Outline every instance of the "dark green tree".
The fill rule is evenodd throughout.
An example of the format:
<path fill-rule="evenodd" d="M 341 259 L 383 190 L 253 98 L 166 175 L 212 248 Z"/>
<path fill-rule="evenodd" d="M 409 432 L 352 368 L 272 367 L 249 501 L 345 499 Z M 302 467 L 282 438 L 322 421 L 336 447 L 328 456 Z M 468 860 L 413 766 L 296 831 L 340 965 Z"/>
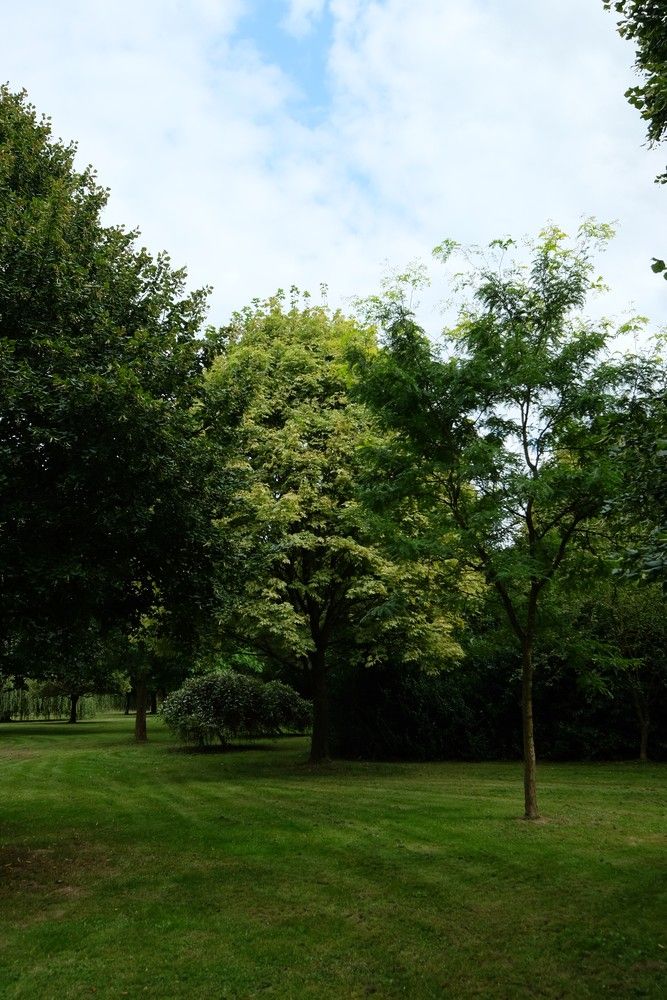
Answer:
<path fill-rule="evenodd" d="M 206 292 L 185 293 L 185 272 L 173 269 L 166 255 L 153 256 L 137 246 L 137 234 L 101 222 L 108 195 L 90 168 L 80 171 L 75 167 L 75 147 L 54 140 L 48 119 L 39 118 L 25 96 L 0 88 L 0 582 L 0 661 L 7 671 L 39 676 L 52 657 L 75 659 L 91 636 L 132 629 L 157 606 L 164 609 L 163 625 L 180 632 L 194 620 L 193 609 L 203 605 L 206 592 L 206 515 L 202 485 L 206 460 L 195 406 L 204 357 L 198 335 L 204 315 Z"/>
<path fill-rule="evenodd" d="M 660 700 L 664 701 L 667 690 L 667 621 L 663 592 L 655 585 L 638 588 L 627 581 L 599 580 L 581 596 L 581 626 L 588 639 L 589 649 L 596 661 L 593 672 L 617 699 L 630 699 L 637 722 L 639 760 L 645 761 L 649 759 L 651 733 L 655 729 L 654 708 Z"/>

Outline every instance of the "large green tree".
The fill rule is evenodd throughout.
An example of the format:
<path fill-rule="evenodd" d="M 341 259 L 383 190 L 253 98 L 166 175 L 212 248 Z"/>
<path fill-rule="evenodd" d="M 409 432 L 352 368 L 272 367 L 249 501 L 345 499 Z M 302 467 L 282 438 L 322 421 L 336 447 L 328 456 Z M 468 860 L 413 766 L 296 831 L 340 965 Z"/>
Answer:
<path fill-rule="evenodd" d="M 157 605 L 165 609 L 164 623 L 182 633 L 206 592 L 206 520 L 200 483 L 205 459 L 194 404 L 200 387 L 203 356 L 197 336 L 204 314 L 206 292 L 185 293 L 185 272 L 173 269 L 166 255 L 154 257 L 137 245 L 137 234 L 101 222 L 108 194 L 97 182 L 91 169 L 77 170 L 74 147 L 55 140 L 48 120 L 39 118 L 25 96 L 0 88 L 0 658 L 9 672 L 44 673 L 52 656 L 75 658 L 92 635 L 132 628 Z"/>
<path fill-rule="evenodd" d="M 428 340 L 400 296 L 371 303 L 385 328 L 386 348 L 378 356 L 359 359 L 363 396 L 410 445 L 424 483 L 437 485 L 438 498 L 459 529 L 460 557 L 481 572 L 496 592 L 521 653 L 525 815 L 532 820 L 538 817 L 532 690 L 535 646 L 540 632 L 542 599 L 554 578 L 566 571 L 569 549 L 617 490 L 620 474 L 608 437 L 626 388 L 631 384 L 637 367 L 632 360 L 615 359 L 604 350 L 611 334 L 607 323 L 586 321 L 579 313 L 590 290 L 597 286 L 591 253 L 597 239 L 609 236 L 608 228 L 585 225 L 573 247 L 558 229 L 549 228 L 534 247 L 529 267 L 511 263 L 512 241 L 497 242 L 468 275 L 469 297 L 454 328 L 446 331 L 438 349 Z"/>
<path fill-rule="evenodd" d="M 380 444 L 375 420 L 364 405 L 348 398 L 352 375 L 344 356 L 352 343 L 364 354 L 375 351 L 372 335 L 348 319 L 321 308 L 284 307 L 280 297 L 239 314 L 228 331 L 228 344 L 207 377 L 209 434 L 219 449 L 220 473 L 225 484 L 235 482 L 229 510 L 219 523 L 232 553 L 224 567 L 225 592 L 231 599 L 222 614 L 222 628 L 276 661 L 303 668 L 315 708 L 310 760 L 316 763 L 329 755 L 328 678 L 336 658 L 356 658 L 361 665 L 374 659 L 417 660 L 432 668 L 458 653 L 454 616 L 447 611 L 447 582 L 452 576 L 452 568 L 436 555 L 415 560 L 397 558 L 395 525 L 369 511 L 359 498 L 366 469 L 366 449 Z M 401 535 L 417 534 L 422 514 L 406 503 Z"/>

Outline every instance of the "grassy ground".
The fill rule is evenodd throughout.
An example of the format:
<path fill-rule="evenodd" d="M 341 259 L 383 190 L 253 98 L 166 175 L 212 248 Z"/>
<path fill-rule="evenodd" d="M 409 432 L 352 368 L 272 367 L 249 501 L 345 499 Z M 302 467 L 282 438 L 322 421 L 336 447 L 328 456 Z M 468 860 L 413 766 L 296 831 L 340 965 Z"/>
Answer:
<path fill-rule="evenodd" d="M 179 752 L 158 722 L 152 724 L 151 743 L 139 748 L 130 743 L 131 720 L 117 718 L 68 726 L 53 723 L 0 725 L 0 996 L 10 998 L 148 997 L 157 998 L 386 998 L 663 997 L 667 995 L 667 944 L 666 845 L 667 767 L 655 765 L 547 765 L 539 769 L 544 823 L 528 824 L 519 818 L 522 794 L 518 764 L 335 764 L 316 773 L 305 764 L 305 742 L 293 738 L 218 755 Z"/>

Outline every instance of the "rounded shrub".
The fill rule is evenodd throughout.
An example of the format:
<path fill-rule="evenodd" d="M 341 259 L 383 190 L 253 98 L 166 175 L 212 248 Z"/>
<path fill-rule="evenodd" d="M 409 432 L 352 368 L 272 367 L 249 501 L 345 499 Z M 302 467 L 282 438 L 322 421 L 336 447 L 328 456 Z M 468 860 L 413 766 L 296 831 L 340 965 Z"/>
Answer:
<path fill-rule="evenodd" d="M 310 726 L 311 708 L 291 687 L 276 681 L 265 683 L 255 678 L 231 672 L 222 672 L 188 679 L 180 689 L 170 694 L 163 702 L 161 711 L 167 727 L 184 742 L 204 747 L 218 740 L 224 746 L 232 737 L 268 735 L 283 731 L 302 732 Z"/>

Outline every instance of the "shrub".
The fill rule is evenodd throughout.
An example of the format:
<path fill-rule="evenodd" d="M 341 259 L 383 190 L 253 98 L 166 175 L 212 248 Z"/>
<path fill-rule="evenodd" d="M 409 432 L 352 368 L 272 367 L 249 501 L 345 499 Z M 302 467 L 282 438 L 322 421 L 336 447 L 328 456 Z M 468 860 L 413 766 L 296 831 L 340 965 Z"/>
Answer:
<path fill-rule="evenodd" d="M 243 735 L 252 736 L 273 734 L 282 730 L 302 732 L 310 725 L 310 706 L 293 689 L 277 681 L 264 683 L 254 678 L 231 672 L 222 672 L 188 679 L 181 689 L 169 695 L 162 704 L 161 711 L 167 725 L 183 742 L 205 746 L 217 740 L 224 746 L 231 738 Z"/>
<path fill-rule="evenodd" d="M 264 720 L 271 731 L 278 731 L 284 729 L 296 732 L 303 732 L 311 726 L 312 714 L 311 704 L 300 697 L 294 689 L 279 681 L 272 681 L 262 685 L 262 697 Z"/>

